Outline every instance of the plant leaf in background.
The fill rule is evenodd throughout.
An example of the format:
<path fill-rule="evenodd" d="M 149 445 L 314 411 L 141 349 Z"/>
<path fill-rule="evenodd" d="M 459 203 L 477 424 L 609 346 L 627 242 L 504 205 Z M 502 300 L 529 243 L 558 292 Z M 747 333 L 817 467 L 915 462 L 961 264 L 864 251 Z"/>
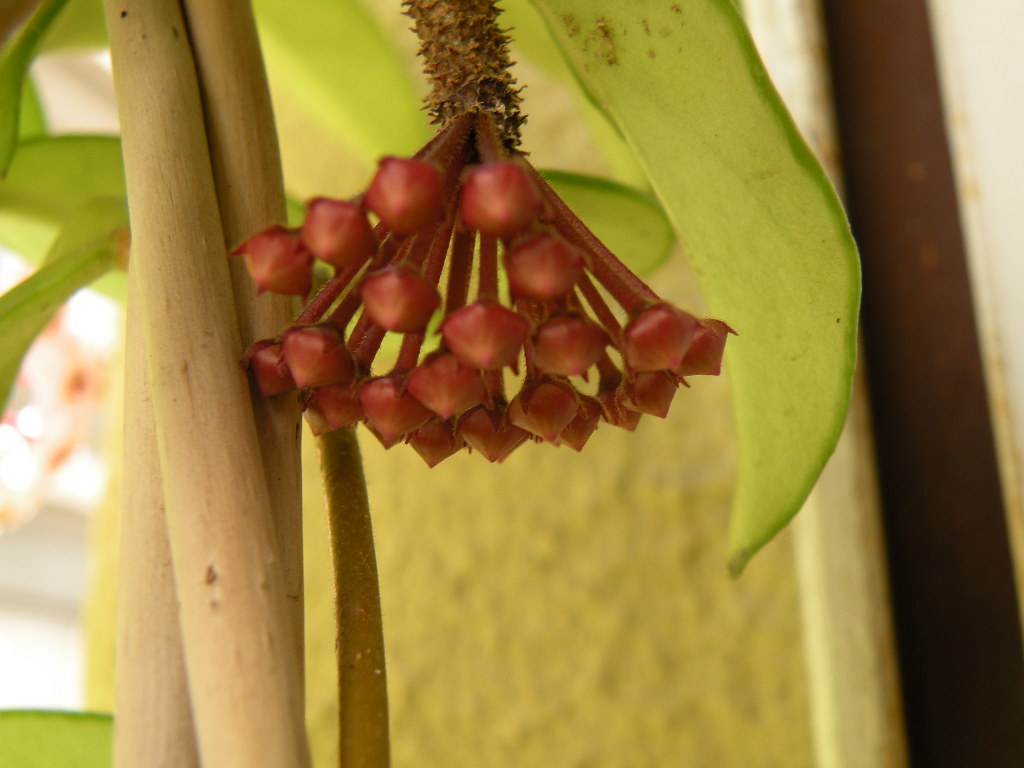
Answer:
<path fill-rule="evenodd" d="M 276 108 L 282 99 L 287 100 L 285 107 L 298 109 L 371 166 L 385 154 L 412 154 L 431 136 L 412 77 L 391 42 L 358 0 L 308 0 L 297 13 L 294 5 L 276 0 L 256 0 L 253 4 Z"/>
<path fill-rule="evenodd" d="M 31 62 L 41 41 L 67 0 L 44 0 L 31 17 L 0 51 L 0 179 L 7 173 L 17 143 L 21 97 L 24 83 Z"/>
<path fill-rule="evenodd" d="M 712 313 L 739 331 L 726 353 L 737 425 L 739 474 L 730 529 L 730 567 L 735 574 L 797 512 L 834 448 L 847 411 L 854 363 L 859 297 L 859 261 L 843 210 L 822 170 L 799 135 L 766 74 L 737 9 L 729 0 L 691 0 L 674 4 L 649 0 L 533 0 L 581 82 L 634 148 L 691 261 Z"/>
<path fill-rule="evenodd" d="M 110 768 L 113 762 L 112 751 L 113 719 L 107 715 L 50 711 L 0 710 L 0 764 L 6 768 Z"/>
<path fill-rule="evenodd" d="M 589 228 L 637 275 L 648 275 L 666 260 L 674 244 L 674 234 L 670 223 L 660 205 L 652 196 L 628 186 L 602 178 L 559 171 L 543 170 L 542 175 Z"/>
<path fill-rule="evenodd" d="M 122 263 L 126 252 L 128 217 L 123 198 L 93 200 L 71 216 L 45 262 L 37 271 L 0 297 L 0 338 L 5 339 L 0 349 L 0 403 L 6 403 L 22 360 L 32 342 L 68 298 L 101 275 Z"/>
<path fill-rule="evenodd" d="M 66 7 L 53 23 L 39 47 L 39 53 L 64 52 L 82 52 L 104 48 L 108 45 L 102 0 L 68 0 Z"/>
<path fill-rule="evenodd" d="M 42 136 L 46 134 L 46 118 L 36 89 L 30 77 L 24 81 L 24 87 L 21 100 L 19 117 L 18 136 L 19 141 Z"/>
<path fill-rule="evenodd" d="M 126 198 L 119 138 L 87 136 L 38 137 L 21 143 L 6 179 L 0 182 L 0 243 L 36 264 L 47 253 L 67 217 L 91 199 L 117 197 Z"/>

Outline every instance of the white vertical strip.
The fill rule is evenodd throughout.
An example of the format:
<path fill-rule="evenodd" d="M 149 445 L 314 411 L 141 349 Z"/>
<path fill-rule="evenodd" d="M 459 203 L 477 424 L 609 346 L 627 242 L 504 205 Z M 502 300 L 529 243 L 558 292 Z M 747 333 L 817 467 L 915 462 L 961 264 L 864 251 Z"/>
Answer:
<path fill-rule="evenodd" d="M 1001 474 L 1013 548 L 1019 595 L 1024 595 L 1024 363 L 1024 50 L 1020 32 L 1024 25 L 1024 3 L 1019 0 L 929 0 L 949 133 L 991 407 L 998 445 Z"/>

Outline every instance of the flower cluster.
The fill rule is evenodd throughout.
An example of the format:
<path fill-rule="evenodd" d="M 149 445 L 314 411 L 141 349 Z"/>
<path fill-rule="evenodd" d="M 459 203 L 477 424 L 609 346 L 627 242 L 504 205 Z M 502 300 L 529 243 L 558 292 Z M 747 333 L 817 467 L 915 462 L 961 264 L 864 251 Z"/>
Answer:
<path fill-rule="evenodd" d="M 665 302 L 631 272 L 585 227 L 518 150 L 508 148 L 492 115 L 481 111 L 457 116 L 412 158 L 384 158 L 365 194 L 348 201 L 320 198 L 310 201 L 302 228 L 271 227 L 238 247 L 259 290 L 305 296 L 311 291 L 314 258 L 328 263 L 336 271 L 294 323 L 278 337 L 256 343 L 244 358 L 265 397 L 301 388 L 306 416 L 316 434 L 364 422 L 387 448 L 404 440 L 432 466 L 466 446 L 497 463 L 527 439 L 567 445 L 580 451 L 601 420 L 632 431 L 643 413 L 664 417 L 683 376 L 718 373 L 729 327 L 719 320 L 701 320 Z M 385 374 L 372 369 L 387 333 L 403 334 L 396 360 Z M 508 400 L 505 379 L 522 372 L 518 392 Z M 428 339 L 439 342 L 425 352 Z"/>

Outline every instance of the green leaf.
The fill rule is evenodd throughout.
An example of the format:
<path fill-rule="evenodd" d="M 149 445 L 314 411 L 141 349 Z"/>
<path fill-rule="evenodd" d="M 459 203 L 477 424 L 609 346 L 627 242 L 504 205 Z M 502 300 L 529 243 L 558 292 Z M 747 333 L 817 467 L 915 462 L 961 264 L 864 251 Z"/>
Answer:
<path fill-rule="evenodd" d="M 9 710 L 0 712 L 0 764 L 7 768 L 110 768 L 113 761 L 112 751 L 113 719 L 109 715 L 50 711 Z"/>
<path fill-rule="evenodd" d="M 430 136 L 409 71 L 392 44 L 358 0 L 308 0 L 298 13 L 293 5 L 275 0 L 255 0 L 254 7 L 275 104 L 295 105 L 338 140 L 352 148 L 369 163 L 386 154 L 413 154 Z"/>
<path fill-rule="evenodd" d="M 19 141 L 44 135 L 47 130 L 45 114 L 36 89 L 30 76 L 24 80 L 20 112 L 18 134 Z"/>
<path fill-rule="evenodd" d="M 92 201 L 71 217 L 43 265 L 35 273 L 0 297 L 0 338 L 5 339 L 0 351 L 0 403 L 6 403 L 22 360 L 30 345 L 66 300 L 78 290 L 118 264 L 123 257 L 123 233 L 127 232 L 127 211 L 122 198 Z"/>
<path fill-rule="evenodd" d="M 62 136 L 58 137 L 42 137 L 21 142 L 7 177 L 0 184 L 0 244 L 37 264 L 49 250 L 67 218 L 90 200 L 97 198 L 126 198 L 120 144 L 118 138 L 91 136 Z"/>
<path fill-rule="evenodd" d="M 19 122 L 20 103 L 23 86 L 29 67 L 41 40 L 63 7 L 67 0 L 45 0 L 32 16 L 7 43 L 0 52 L 0 179 L 7 173 L 17 143 Z"/>
<path fill-rule="evenodd" d="M 533 0 L 591 98 L 611 116 L 640 159 L 692 263 L 711 311 L 738 331 L 726 352 L 737 424 L 739 474 L 730 529 L 730 566 L 735 574 L 799 509 L 836 444 L 848 406 L 854 361 L 859 298 L 859 265 L 855 246 L 836 194 L 791 121 L 766 74 L 738 11 L 730 0 L 638 1 L 626 4 L 612 0 Z"/>
<path fill-rule="evenodd" d="M 629 186 L 605 179 L 566 172 L 545 170 L 541 173 L 562 198 L 605 245 L 637 275 L 649 274 L 667 259 L 674 243 L 674 234 L 670 223 L 659 203 L 652 196 Z"/>
<path fill-rule="evenodd" d="M 55 21 L 40 45 L 40 53 L 61 52 L 81 52 L 100 49 L 107 47 L 107 37 L 102 0 L 69 0 L 66 8 Z"/>

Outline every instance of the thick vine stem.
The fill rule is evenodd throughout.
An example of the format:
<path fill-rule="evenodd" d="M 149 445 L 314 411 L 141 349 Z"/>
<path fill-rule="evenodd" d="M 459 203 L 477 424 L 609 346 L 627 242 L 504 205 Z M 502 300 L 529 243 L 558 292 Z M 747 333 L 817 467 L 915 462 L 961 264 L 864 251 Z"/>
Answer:
<path fill-rule="evenodd" d="M 115 687 L 115 768 L 199 768 L 199 757 L 194 733 L 178 616 L 178 610 L 163 498 L 163 491 L 151 394 L 146 366 L 140 303 L 134 270 L 130 269 L 125 367 L 123 451 L 125 468 L 121 496 Z"/>
<path fill-rule="evenodd" d="M 286 221 L 285 194 L 271 102 L 250 0 L 185 0 L 183 7 L 196 62 L 215 183 L 226 245 L 229 250 L 254 232 Z M 304 649 L 303 573 L 300 435 L 300 402 L 296 393 L 268 400 L 253 389 L 251 394 L 285 579 L 285 587 L 292 613 L 292 628 L 301 669 Z M 242 343 L 246 348 L 260 338 L 272 336 L 292 320 L 297 310 L 295 299 L 268 293 L 258 297 L 242 260 L 234 259 L 229 262 Z"/>
<path fill-rule="evenodd" d="M 340 763 L 345 768 L 387 768 L 390 764 L 385 660 L 379 586 L 370 514 L 356 436 L 351 428 L 324 433 L 318 440 L 328 508 L 336 591 L 337 655 L 339 678 Z"/>
<path fill-rule="evenodd" d="M 509 37 L 496 25 L 500 11 L 493 0 L 404 0 L 405 11 L 414 21 L 414 29 L 421 41 L 420 53 L 424 61 L 424 70 L 431 80 L 432 91 L 427 100 L 429 114 L 434 118 L 434 122 L 446 125 L 459 116 L 472 111 L 491 113 L 507 148 L 512 149 L 520 144 L 520 129 L 525 119 L 520 109 L 521 98 L 516 83 L 509 70 L 513 63 L 508 48 Z"/>
<path fill-rule="evenodd" d="M 311 763 L 302 711 L 303 692 L 271 510 L 246 378 L 238 362 L 242 354 L 193 57 L 178 0 L 106 0 L 105 7 L 119 107 L 133 238 L 133 264 L 137 274 L 170 541 L 192 707 L 202 765 L 220 768 L 303 768 Z"/>

